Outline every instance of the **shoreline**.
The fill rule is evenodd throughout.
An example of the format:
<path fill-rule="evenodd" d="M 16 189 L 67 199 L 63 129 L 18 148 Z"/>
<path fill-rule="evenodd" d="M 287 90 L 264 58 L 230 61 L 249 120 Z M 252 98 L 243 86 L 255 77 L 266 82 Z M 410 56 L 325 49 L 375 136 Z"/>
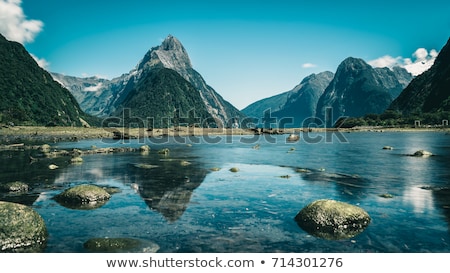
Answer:
<path fill-rule="evenodd" d="M 210 128 L 180 127 L 165 129 L 159 129 L 147 130 L 143 128 L 103 128 L 93 127 L 89 128 L 81 127 L 55 127 L 33 126 L 23 126 L 5 127 L 0 127 L 0 145 L 35 144 L 39 144 L 63 142 L 76 142 L 85 139 L 100 139 L 105 138 L 112 139 L 118 135 L 129 139 L 146 138 L 166 136 L 177 136 L 182 137 L 195 136 L 242 135 L 275 134 L 279 135 L 286 134 L 298 134 L 308 132 L 314 133 L 335 132 L 351 133 L 364 132 L 374 132 L 378 133 L 389 132 L 439 132 L 450 133 L 450 128 L 435 127 L 415 128 L 389 127 L 365 127 L 343 128 L 300 128 L 274 129 L 258 130 L 234 128 L 233 129 L 223 128 Z"/>

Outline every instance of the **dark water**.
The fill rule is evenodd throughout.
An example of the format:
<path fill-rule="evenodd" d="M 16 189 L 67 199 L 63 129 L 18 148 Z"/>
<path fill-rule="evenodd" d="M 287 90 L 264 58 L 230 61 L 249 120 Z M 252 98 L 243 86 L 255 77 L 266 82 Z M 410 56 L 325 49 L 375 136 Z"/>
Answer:
<path fill-rule="evenodd" d="M 252 144 L 246 136 L 226 137 L 218 144 L 196 143 L 189 145 L 172 142 L 163 144 L 147 143 L 152 149 L 149 154 L 131 153 L 85 155 L 83 164 L 67 164 L 67 158 L 47 159 L 29 164 L 29 152 L 0 152 L 0 183 L 20 180 L 29 184 L 32 188 L 27 194 L 0 194 L 1 200 L 24 203 L 36 209 L 45 220 L 50 235 L 46 252 L 84 252 L 83 243 L 92 237 L 128 237 L 156 243 L 160 246 L 159 252 L 418 252 L 450 252 L 450 135 L 436 132 L 400 133 L 346 133 L 347 144 L 334 137 L 329 144 L 324 140 L 316 144 L 309 144 L 302 140 L 296 143 L 285 143 L 286 136 L 276 136 L 277 141 L 270 143 L 262 137 Z M 293 219 L 300 210 L 314 200 L 327 198 L 346 202 L 364 208 L 372 218 L 370 225 L 360 234 L 350 239 L 332 241 L 314 237 L 301 229 Z M 92 210 L 69 209 L 58 204 L 51 198 L 68 187 L 87 183 L 105 186 L 119 187 L 122 191 L 116 194 L 102 207 Z M 71 143 L 59 143 L 52 146 L 60 149 L 121 146 L 140 147 L 135 139 L 129 143 L 104 143 L 100 140 Z M 435 156 L 422 158 L 407 156 L 421 149 L 431 151 Z M 168 156 L 159 155 L 156 151 L 166 147 L 171 150 Z M 135 167 L 140 163 L 158 166 L 150 169 Z M 50 170 L 46 167 L 51 163 L 59 165 L 60 169 Z M 382 193 L 390 193 L 394 198 L 380 198 Z M 308 173 L 297 172 L 298 167 L 308 169 Z M 382 150 L 385 145 L 393 146 L 395 150 Z M 228 170 L 235 166 L 241 170 L 235 173 Z M 260 149 L 251 148 L 258 142 Z M 217 172 L 210 168 L 221 168 Z M 186 160 L 190 165 L 181 164 Z"/>

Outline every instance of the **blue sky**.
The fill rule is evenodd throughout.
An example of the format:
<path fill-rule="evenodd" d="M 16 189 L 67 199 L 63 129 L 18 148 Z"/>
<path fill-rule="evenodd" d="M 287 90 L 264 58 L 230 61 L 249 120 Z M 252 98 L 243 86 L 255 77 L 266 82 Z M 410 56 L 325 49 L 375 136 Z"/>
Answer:
<path fill-rule="evenodd" d="M 181 1 L 129 0 L 125 1 L 65 0 L 0 0 L 0 32 L 11 40 L 16 40 L 24 44 L 28 51 L 38 58 L 48 70 L 75 76 L 90 76 L 95 75 L 113 78 L 131 70 L 151 47 L 159 45 L 167 35 L 172 34 L 182 42 L 189 54 L 194 67 L 219 94 L 240 109 L 257 100 L 289 90 L 310 74 L 328 70 L 334 72 L 341 61 L 350 56 L 361 58 L 376 66 L 399 64 L 412 67 L 416 61 L 433 59 L 438 51 L 445 45 L 450 35 L 450 4 L 445 1 L 325 1 L 263 1 L 228 0 L 224 1 Z"/>

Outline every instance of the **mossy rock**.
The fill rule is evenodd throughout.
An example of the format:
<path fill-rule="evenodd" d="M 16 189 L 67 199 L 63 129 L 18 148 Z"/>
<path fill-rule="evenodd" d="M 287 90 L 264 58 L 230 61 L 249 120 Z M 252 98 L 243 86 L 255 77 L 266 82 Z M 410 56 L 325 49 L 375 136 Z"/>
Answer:
<path fill-rule="evenodd" d="M 338 201 L 332 200 L 317 200 L 306 206 L 296 215 L 295 220 L 300 227 L 309 233 L 317 237 L 330 240 L 336 240 L 352 238 L 360 233 L 368 226 L 371 221 L 369 214 L 361 208 L 353 205 Z"/>
<path fill-rule="evenodd" d="M 395 197 L 391 194 L 387 193 L 382 193 L 384 194 L 379 194 L 379 197 L 385 198 L 389 199 Z"/>
<path fill-rule="evenodd" d="M 76 157 L 72 157 L 70 160 L 70 163 L 75 164 L 81 164 L 83 162 L 83 158 L 79 156 L 74 156 Z"/>
<path fill-rule="evenodd" d="M 139 148 L 140 152 L 145 152 L 143 153 L 147 152 L 146 153 L 150 152 L 150 147 L 148 145 L 144 145 Z"/>
<path fill-rule="evenodd" d="M 412 153 L 412 156 L 419 157 L 429 157 L 433 155 L 431 152 L 424 150 L 420 150 L 416 151 L 413 155 Z"/>
<path fill-rule="evenodd" d="M 39 147 L 39 151 L 42 151 L 40 152 L 46 153 L 50 152 L 51 148 L 51 146 L 47 144 L 44 144 Z"/>
<path fill-rule="evenodd" d="M 229 169 L 229 171 L 234 172 L 239 172 L 240 171 L 239 168 L 235 167 L 233 167 Z"/>
<path fill-rule="evenodd" d="M 0 201 L 0 252 L 42 252 L 46 245 L 48 235 L 45 223 L 42 217 L 33 209 L 25 205 Z"/>
<path fill-rule="evenodd" d="M 86 241 L 82 246 L 87 250 L 91 252 L 106 253 L 129 252 L 137 252 L 154 253 L 158 251 L 159 247 L 157 244 L 149 242 L 144 242 L 137 239 L 129 238 L 93 238 Z"/>
<path fill-rule="evenodd" d="M 171 151 L 167 148 L 165 148 L 160 150 L 159 149 L 158 154 L 164 155 L 168 155 L 170 152 Z"/>
<path fill-rule="evenodd" d="M 72 188 L 68 189 L 56 196 L 55 195 L 55 200 L 62 205 L 69 208 L 78 209 L 94 209 L 100 207 L 109 200 L 111 196 L 105 189 L 95 185 L 86 184 L 84 185 L 79 185 Z"/>
<path fill-rule="evenodd" d="M 18 181 L 14 181 L 16 182 L 9 182 L 5 184 L 0 184 L 0 191 L 3 192 L 27 192 L 29 188 L 28 184 Z"/>

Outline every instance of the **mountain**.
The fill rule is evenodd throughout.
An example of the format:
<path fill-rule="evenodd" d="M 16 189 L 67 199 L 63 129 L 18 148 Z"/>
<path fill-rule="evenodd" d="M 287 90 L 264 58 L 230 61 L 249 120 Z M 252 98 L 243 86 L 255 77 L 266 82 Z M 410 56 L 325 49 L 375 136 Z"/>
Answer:
<path fill-rule="evenodd" d="M 399 111 L 406 116 L 413 114 L 433 113 L 445 111 L 450 111 L 450 38 L 440 52 L 431 68 L 415 78 L 392 103 L 389 107 L 389 110 Z"/>
<path fill-rule="evenodd" d="M 192 125 L 196 123 L 208 126 L 213 119 L 202 100 L 199 92 L 186 80 L 173 70 L 163 67 L 159 69 L 153 69 L 137 82 L 135 87 L 131 90 L 121 104 L 120 108 L 112 115 L 126 117 L 123 109 L 130 109 L 130 113 L 131 117 L 149 117 L 153 118 L 153 124 L 143 124 L 147 127 L 156 128 L 160 128 L 167 127 L 171 121 Z M 195 112 L 190 112 L 193 108 Z M 148 120 L 143 120 L 144 123 Z M 171 117 L 169 121 L 168 117 Z"/>
<path fill-rule="evenodd" d="M 314 117 L 317 103 L 321 95 L 333 78 L 333 73 L 328 71 L 316 74 L 312 74 L 306 77 L 296 86 L 291 90 L 271 97 L 260 100 L 251 104 L 242 110 L 243 113 L 250 117 L 258 119 L 265 117 L 265 111 L 270 109 L 270 115 L 279 121 L 283 118 L 293 118 L 293 123 L 285 125 L 291 127 L 301 127 L 303 120 L 309 117 Z"/>
<path fill-rule="evenodd" d="M 258 119 L 264 116 L 264 112 L 269 109 L 271 113 L 280 110 L 282 106 L 286 103 L 287 99 L 289 96 L 290 91 L 287 91 L 280 94 L 270 97 L 259 100 L 249 105 L 240 111 L 243 113 L 247 116 L 249 117 Z"/>
<path fill-rule="evenodd" d="M 316 109 L 317 103 L 334 76 L 332 72 L 327 71 L 317 74 L 313 74 L 303 79 L 302 82 L 298 85 L 290 92 L 286 102 L 281 109 L 273 113 L 273 116 L 280 119 L 284 117 L 293 117 L 293 123 L 288 126 L 295 127 L 304 127 L 303 121 L 316 116 Z"/>
<path fill-rule="evenodd" d="M 76 126 L 86 125 L 86 122 L 94 122 L 93 118 L 87 115 L 82 111 L 73 95 L 66 89 L 56 82 L 48 72 L 41 68 L 21 44 L 13 41 L 9 41 L 0 34 L 0 93 L 1 97 L 0 104 L 0 122 L 12 122 L 16 124 L 27 125 L 47 125 Z"/>
<path fill-rule="evenodd" d="M 408 82 L 412 79 L 412 75 L 408 74 L 403 68 L 396 68 L 392 70 L 388 68 L 374 68 L 361 59 L 357 58 L 349 57 L 342 62 L 338 67 L 334 77 L 318 101 L 316 113 L 318 118 L 325 119 L 326 109 L 332 108 L 333 121 L 342 116 L 357 117 L 363 116 L 370 113 L 375 114 L 379 114 L 385 111 L 391 103 L 401 92 Z"/>
<path fill-rule="evenodd" d="M 158 46 L 154 47 L 149 50 L 135 68 L 128 73 L 122 75 L 110 81 L 96 78 L 81 78 L 69 77 L 55 73 L 53 74 L 54 78 L 70 90 L 77 98 L 82 108 L 88 113 L 98 116 L 104 117 L 116 113 L 131 90 L 135 90 L 138 83 L 143 83 L 142 79 L 147 77 L 152 71 L 166 68 L 175 71 L 195 88 L 195 92 L 198 92 L 209 114 L 220 123 L 226 125 L 234 118 L 242 119 L 245 115 L 220 96 L 213 88 L 208 85 L 200 74 L 193 68 L 187 52 L 179 40 L 170 35 Z"/>

